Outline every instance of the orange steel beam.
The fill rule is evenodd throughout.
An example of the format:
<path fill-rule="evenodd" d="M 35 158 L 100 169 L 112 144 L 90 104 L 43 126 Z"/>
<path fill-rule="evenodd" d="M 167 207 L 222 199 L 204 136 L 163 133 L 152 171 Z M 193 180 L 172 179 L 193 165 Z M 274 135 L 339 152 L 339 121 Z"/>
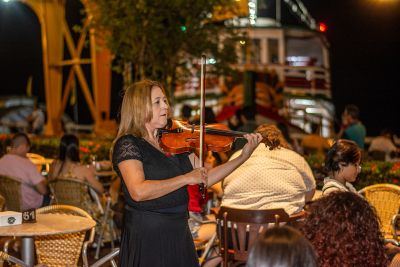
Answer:
<path fill-rule="evenodd" d="M 105 43 L 95 35 L 93 30 L 90 31 L 89 39 L 90 43 L 90 59 L 81 59 L 81 53 L 87 36 L 86 27 L 90 21 L 91 13 L 84 24 L 84 30 L 81 34 L 76 49 L 65 17 L 65 0 L 19 0 L 34 11 L 40 23 L 41 30 L 43 58 L 43 67 L 46 103 L 47 109 L 47 123 L 45 129 L 45 134 L 52 135 L 58 135 L 62 133 L 61 124 L 61 118 L 66 106 L 72 87 L 72 81 L 76 75 L 95 124 L 95 129 L 100 129 L 103 124 L 111 125 L 109 122 L 111 79 L 111 54 L 108 49 L 104 48 L 98 50 L 99 46 Z M 92 64 L 91 70 L 92 84 L 92 88 L 90 88 L 80 65 L 83 64 Z M 67 81 L 64 87 L 64 94 L 62 88 L 62 69 L 67 66 L 72 66 L 68 76 Z M 64 51 L 64 37 L 72 59 L 63 59 Z M 86 9 L 88 6 L 88 1 L 82 0 Z"/>

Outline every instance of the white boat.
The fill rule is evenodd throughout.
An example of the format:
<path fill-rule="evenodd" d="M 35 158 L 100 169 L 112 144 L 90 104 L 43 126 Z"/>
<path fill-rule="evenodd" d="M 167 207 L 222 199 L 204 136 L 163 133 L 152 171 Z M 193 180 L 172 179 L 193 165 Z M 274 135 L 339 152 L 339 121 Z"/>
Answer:
<path fill-rule="evenodd" d="M 239 41 L 237 49 L 239 61 L 232 67 L 242 73 L 242 82 L 235 84 L 229 84 L 228 77 L 214 77 L 214 81 L 208 83 L 207 89 L 208 99 L 206 105 L 211 106 L 218 115 L 229 109 L 232 113 L 232 106 L 257 105 L 257 115 L 256 119 L 259 123 L 271 120 L 284 120 L 308 132 L 311 130 L 311 123 L 317 123 L 321 125 L 321 135 L 328 137 L 333 136 L 334 107 L 331 101 L 330 70 L 329 55 L 329 44 L 324 35 L 325 25 L 316 23 L 301 1 L 283 0 L 248 0 L 240 1 L 240 5 L 248 8 L 247 17 L 236 17 L 224 21 L 226 25 L 236 27 L 239 31 L 246 32 L 247 38 Z M 199 101 L 190 97 L 198 94 L 198 77 L 194 76 L 190 83 L 175 92 L 175 97 L 178 101 L 175 115 L 179 115 L 179 107 L 185 103 L 196 107 Z M 290 10 L 293 16 L 302 22 L 301 25 L 293 26 L 283 24 L 281 20 L 281 11 L 286 8 Z M 210 59 L 208 63 L 212 64 L 214 59 Z"/>

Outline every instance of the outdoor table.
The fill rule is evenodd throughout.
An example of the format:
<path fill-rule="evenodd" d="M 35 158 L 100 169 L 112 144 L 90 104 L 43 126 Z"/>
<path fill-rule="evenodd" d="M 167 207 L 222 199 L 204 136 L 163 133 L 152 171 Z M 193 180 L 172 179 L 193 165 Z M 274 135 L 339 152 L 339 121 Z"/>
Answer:
<path fill-rule="evenodd" d="M 0 227 L 0 236 L 18 236 L 22 238 L 21 255 L 24 262 L 30 266 L 34 266 L 34 237 L 48 235 L 65 234 L 83 231 L 93 228 L 96 224 L 96 222 L 89 218 L 79 216 L 64 214 L 37 214 L 36 217 L 37 223 L 25 223 L 18 225 Z"/>

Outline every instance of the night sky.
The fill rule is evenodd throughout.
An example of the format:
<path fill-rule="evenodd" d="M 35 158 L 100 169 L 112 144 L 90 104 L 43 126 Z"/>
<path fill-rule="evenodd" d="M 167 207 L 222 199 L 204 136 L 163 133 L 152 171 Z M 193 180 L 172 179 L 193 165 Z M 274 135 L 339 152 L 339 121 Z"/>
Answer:
<path fill-rule="evenodd" d="M 302 0 L 305 5 L 316 20 L 327 25 L 327 37 L 331 45 L 331 64 L 333 101 L 336 107 L 338 119 L 345 105 L 350 103 L 358 105 L 361 111 L 361 119 L 367 127 L 367 134 L 371 136 L 378 134 L 381 128 L 392 128 L 400 137 L 400 125 L 397 118 L 400 114 L 400 106 L 398 97 L 400 89 L 400 0 Z M 39 24 L 33 12 L 27 7 L 20 3 L 4 3 L 0 1 L 0 95 L 25 94 L 26 83 L 31 74 L 33 78 L 33 95 L 38 96 L 40 101 L 44 101 L 40 36 Z M 113 82 L 113 90 L 117 92 L 120 90 L 118 83 Z M 67 8 L 67 13 L 76 8 L 76 4 Z M 112 109 L 114 114 L 117 107 L 113 104 Z M 66 1 L 71 5 L 75 1 Z"/>
<path fill-rule="evenodd" d="M 400 113 L 400 106 L 399 102 L 400 88 L 400 0 L 334 0 L 324 1 L 308 0 L 303 2 L 317 21 L 326 23 L 328 27 L 327 37 L 331 45 L 331 68 L 333 101 L 339 115 L 346 104 L 350 103 L 358 105 L 361 111 L 361 119 L 366 126 L 368 136 L 378 135 L 381 128 L 392 128 L 400 137 L 400 125 L 398 117 Z"/>

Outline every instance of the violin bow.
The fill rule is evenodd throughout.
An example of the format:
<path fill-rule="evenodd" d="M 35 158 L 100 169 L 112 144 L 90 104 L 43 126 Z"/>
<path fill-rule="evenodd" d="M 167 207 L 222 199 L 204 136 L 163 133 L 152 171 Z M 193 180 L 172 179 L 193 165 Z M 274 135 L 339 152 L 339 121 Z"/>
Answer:
<path fill-rule="evenodd" d="M 204 161 L 205 143 L 204 141 L 205 135 L 205 84 L 206 61 L 206 56 L 202 54 L 201 59 L 201 67 L 200 88 L 200 126 L 199 145 L 200 143 L 199 151 L 200 167 L 204 167 Z M 205 185 L 202 183 L 200 184 L 199 185 L 199 190 L 201 194 L 201 196 L 203 200 L 205 199 L 206 189 Z"/>

